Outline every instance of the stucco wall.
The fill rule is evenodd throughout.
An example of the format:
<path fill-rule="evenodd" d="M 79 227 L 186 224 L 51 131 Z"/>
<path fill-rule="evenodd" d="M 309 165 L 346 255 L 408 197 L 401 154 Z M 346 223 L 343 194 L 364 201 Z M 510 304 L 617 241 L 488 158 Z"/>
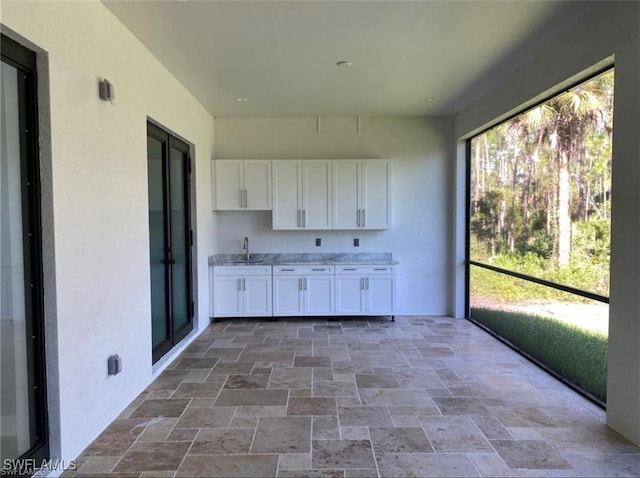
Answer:
<path fill-rule="evenodd" d="M 320 118 L 319 130 L 316 118 L 216 118 L 216 158 L 228 159 L 247 158 L 307 159 L 387 158 L 392 160 L 392 227 L 383 231 L 272 231 L 271 226 L 271 212 L 217 212 L 217 230 L 218 252 L 240 252 L 242 238 L 248 235 L 253 252 L 392 252 L 401 263 L 397 268 L 397 313 L 402 314 L 442 315 L 451 313 L 450 269 L 451 245 L 450 177 L 453 161 L 452 140 L 453 122 L 451 118 L 385 117 L 361 117 L 359 131 L 357 118 Z M 322 238 L 322 247 L 315 247 L 315 238 Z M 360 247 L 353 247 L 353 238 L 360 238 Z"/>
<path fill-rule="evenodd" d="M 100 2 L 2 2 L 3 31 L 37 49 L 39 57 L 39 81 L 45 236 L 46 247 L 45 267 L 47 290 L 47 337 L 52 455 L 71 460 L 152 380 L 146 141 L 146 123 L 148 116 L 193 144 L 195 161 L 194 189 L 197 232 L 197 276 L 198 294 L 196 330 L 208 325 L 207 256 L 213 252 L 215 242 L 210 202 L 209 168 L 213 149 L 213 118 L 183 87 Z M 99 100 L 97 82 L 103 76 L 115 85 L 115 104 Z M 116 352 L 123 358 L 123 373 L 113 377 L 107 375 L 106 358 Z"/>

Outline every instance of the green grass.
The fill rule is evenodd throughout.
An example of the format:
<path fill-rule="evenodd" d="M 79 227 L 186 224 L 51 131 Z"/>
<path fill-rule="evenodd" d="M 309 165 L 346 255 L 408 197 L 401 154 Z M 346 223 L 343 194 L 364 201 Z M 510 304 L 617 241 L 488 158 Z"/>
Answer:
<path fill-rule="evenodd" d="M 545 365 L 557 373 L 603 402 L 606 402 L 607 337 L 601 334 L 584 330 L 556 320 L 535 315 L 482 308 L 472 308 L 471 317 Z"/>
<path fill-rule="evenodd" d="M 568 303 L 593 303 L 593 301 L 579 296 L 546 286 L 541 285 L 525 280 L 520 279 L 507 275 L 499 273 L 476 266 L 471 266 L 471 296 L 476 297 L 489 298 L 501 302 L 509 303 L 527 301 L 532 299 L 539 300 L 547 300 L 558 301 Z"/>

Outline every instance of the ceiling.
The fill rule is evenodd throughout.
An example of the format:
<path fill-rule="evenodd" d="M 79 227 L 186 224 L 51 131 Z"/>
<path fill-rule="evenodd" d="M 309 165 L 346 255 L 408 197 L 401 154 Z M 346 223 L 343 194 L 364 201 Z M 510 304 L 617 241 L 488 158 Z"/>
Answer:
<path fill-rule="evenodd" d="M 207 109 L 214 116 L 286 116 L 453 115 L 481 95 L 594 8 L 594 2 L 546 0 L 485 1 L 481 0 L 413 1 L 325 1 L 302 0 L 280 1 L 160 1 L 102 0 L 106 5 Z M 338 67 L 337 61 L 350 61 L 352 66 Z"/>

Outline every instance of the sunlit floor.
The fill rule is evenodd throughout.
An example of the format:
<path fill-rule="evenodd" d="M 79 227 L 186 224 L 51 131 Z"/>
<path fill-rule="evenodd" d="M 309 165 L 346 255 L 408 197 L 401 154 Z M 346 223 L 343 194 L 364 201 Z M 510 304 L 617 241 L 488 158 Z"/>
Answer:
<path fill-rule="evenodd" d="M 437 317 L 397 317 L 395 323 L 381 317 L 329 321 L 322 319 L 282 319 L 276 322 L 253 320 L 230 320 L 214 323 L 80 455 L 78 471 L 66 471 L 63 476 L 107 475 L 133 477 L 245 477 L 252 476 L 309 477 L 455 477 L 459 476 L 534 477 L 640 477 L 640 450 L 604 424 L 605 412 L 579 395 L 468 321 Z"/>

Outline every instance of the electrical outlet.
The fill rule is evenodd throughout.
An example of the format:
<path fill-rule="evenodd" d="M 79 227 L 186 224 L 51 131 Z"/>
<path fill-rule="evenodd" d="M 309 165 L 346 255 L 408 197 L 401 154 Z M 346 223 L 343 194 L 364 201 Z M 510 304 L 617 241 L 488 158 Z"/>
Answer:
<path fill-rule="evenodd" d="M 116 354 L 109 357 L 107 362 L 108 368 L 108 375 L 116 375 L 122 371 L 122 360 L 118 354 Z"/>
<path fill-rule="evenodd" d="M 315 245 L 317 246 L 321 246 L 321 240 L 322 242 L 321 238 L 316 238 L 315 241 Z"/>
<path fill-rule="evenodd" d="M 359 238 L 354 238 L 354 247 L 359 247 Z"/>

